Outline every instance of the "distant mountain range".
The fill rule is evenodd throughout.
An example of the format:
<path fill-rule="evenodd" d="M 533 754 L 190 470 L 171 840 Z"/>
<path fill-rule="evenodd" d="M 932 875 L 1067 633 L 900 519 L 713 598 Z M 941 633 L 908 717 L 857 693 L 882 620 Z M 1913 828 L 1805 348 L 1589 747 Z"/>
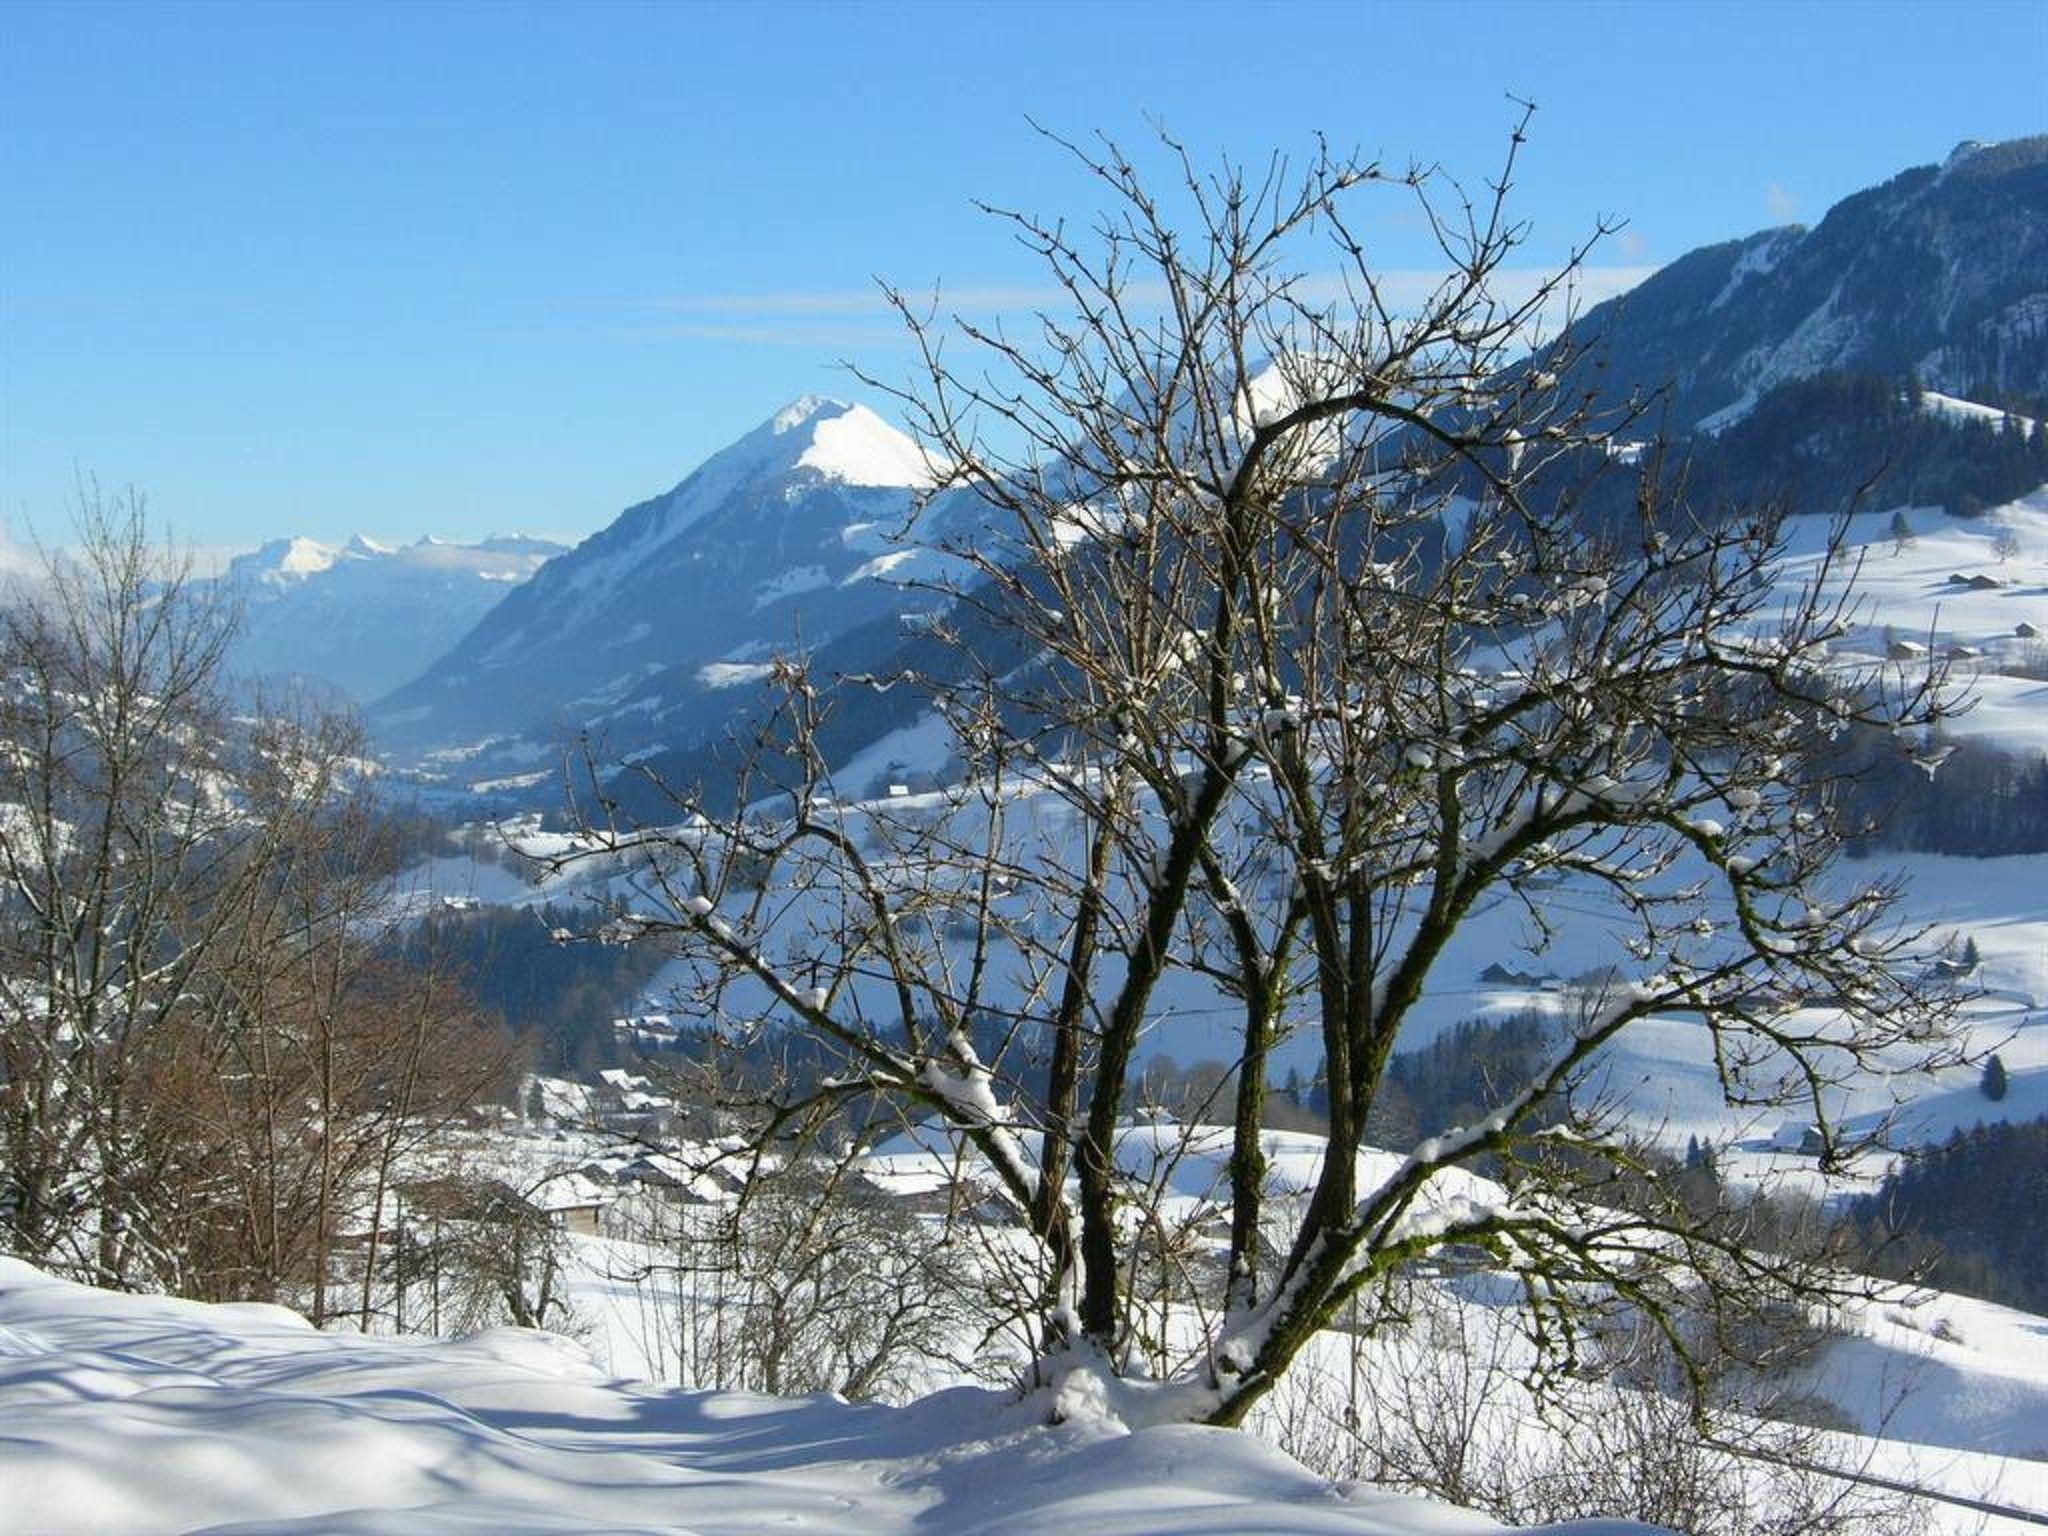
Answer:
<path fill-rule="evenodd" d="M 404 682 L 457 642 L 513 588 L 527 580 L 565 546 L 533 537 L 498 537 L 467 545 L 427 538 L 403 547 L 386 547 L 359 535 L 340 546 L 327 545 L 307 538 L 281 538 L 233 560 L 221 577 L 242 607 L 243 623 L 230 656 L 231 667 L 246 677 L 324 682 L 359 702 L 373 699 Z"/>
<path fill-rule="evenodd" d="M 778 653 L 815 646 L 865 622 L 915 611 L 921 600 L 904 583 L 937 574 L 945 562 L 932 550 L 902 537 L 928 473 L 915 444 L 865 407 L 807 395 L 708 460 L 667 494 L 639 503 L 511 593 L 425 673 L 378 702 L 369 718 L 384 740 L 415 748 L 470 743 L 492 736 L 551 742 L 566 732 L 589 730 L 617 752 L 690 741 L 721 727 L 758 689 Z"/>
<path fill-rule="evenodd" d="M 821 676 L 937 662 L 922 622 L 945 599 L 918 584 L 947 572 L 935 543 L 970 526 L 976 508 L 942 501 L 907 529 L 929 474 L 914 444 L 865 406 L 805 396 L 566 554 L 529 540 L 383 551 L 362 543 L 335 550 L 290 540 L 237 563 L 251 598 L 246 652 L 268 669 L 318 672 L 367 697 L 371 727 L 403 757 L 462 761 L 463 780 L 502 778 L 576 731 L 681 778 L 716 778 L 735 728 L 758 706 L 774 657 L 802 647 Z M 2048 395 L 2048 136 L 1992 145 L 1973 144 L 1842 201 L 1814 229 L 1781 228 L 1692 252 L 1576 321 L 1572 339 L 1590 344 L 1583 385 L 1608 402 L 1654 396 L 1645 434 L 1658 430 L 1701 462 L 1699 484 L 1745 496 L 1776 491 L 1819 502 L 1875 468 L 1919 501 L 1999 499 L 2034 463 L 2003 437 L 1989 465 L 1985 423 L 1920 405 L 1908 385 L 2035 415 Z M 835 757 L 886 773 L 896 754 L 884 737 L 916 727 L 901 697 L 846 698 L 827 735 Z M 412 621 L 356 599 L 395 588 L 399 574 L 449 583 Z"/>

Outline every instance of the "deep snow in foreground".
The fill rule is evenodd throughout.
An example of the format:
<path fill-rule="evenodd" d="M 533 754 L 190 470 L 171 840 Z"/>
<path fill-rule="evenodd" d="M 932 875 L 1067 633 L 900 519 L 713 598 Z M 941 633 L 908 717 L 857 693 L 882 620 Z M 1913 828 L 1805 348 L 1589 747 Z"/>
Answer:
<path fill-rule="evenodd" d="M 986 1392 L 958 1389 L 904 1410 L 850 1405 L 832 1398 L 791 1400 L 655 1389 L 606 1380 L 575 1344 L 544 1333 L 502 1328 L 457 1341 L 321 1333 L 282 1308 L 198 1304 L 93 1291 L 0 1257 L 0 1530 L 49 1536 L 61 1533 L 279 1532 L 434 1536 L 438 1533 L 756 1533 L 781 1530 L 872 1536 L 1058 1531 L 1064 1536 L 1138 1536 L 1164 1532 L 1445 1536 L 1499 1529 L 1468 1513 L 1357 1487 L 1335 1489 L 1247 1434 L 1188 1426 L 1123 1433 L 1102 1425 L 1036 1426 L 1028 1409 Z M 1624 1536 L 1651 1528 L 1625 1522 L 1584 1522 L 1549 1529 L 1581 1536 Z"/>

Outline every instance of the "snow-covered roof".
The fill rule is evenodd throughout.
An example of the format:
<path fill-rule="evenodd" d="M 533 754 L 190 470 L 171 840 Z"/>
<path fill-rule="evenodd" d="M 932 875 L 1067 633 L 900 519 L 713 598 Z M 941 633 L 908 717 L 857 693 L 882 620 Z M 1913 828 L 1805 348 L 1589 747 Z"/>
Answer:
<path fill-rule="evenodd" d="M 612 1200 L 614 1191 L 611 1187 L 600 1183 L 580 1170 L 569 1170 L 548 1177 L 524 1192 L 525 1199 L 537 1209 L 552 1212 L 579 1208 L 600 1207 Z"/>

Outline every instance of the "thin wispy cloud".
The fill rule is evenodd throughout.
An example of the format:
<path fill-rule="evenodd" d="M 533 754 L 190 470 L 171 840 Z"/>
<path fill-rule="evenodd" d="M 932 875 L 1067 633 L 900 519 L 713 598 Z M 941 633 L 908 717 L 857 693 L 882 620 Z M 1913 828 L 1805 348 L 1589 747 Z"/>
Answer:
<path fill-rule="evenodd" d="M 782 289 L 745 293 L 668 294 L 639 302 L 635 307 L 664 318 L 624 330 L 626 338 L 641 341 L 716 341 L 734 344 L 863 349 L 900 345 L 904 338 L 888 296 L 879 287 L 863 290 Z M 1056 285 L 939 287 L 903 291 L 903 300 L 914 313 L 978 320 L 1066 309 L 1072 297 Z M 1651 264 L 1624 264 L 1581 267 L 1557 298 L 1580 310 L 1629 290 L 1656 270 Z M 1421 308 L 1448 279 L 1445 270 L 1393 269 L 1377 274 L 1381 300 L 1396 313 Z M 1556 276 L 1550 268 L 1507 268 L 1493 274 L 1491 286 L 1496 301 L 1509 307 L 1526 303 Z M 1338 274 L 1320 274 L 1303 277 L 1293 288 L 1297 300 L 1312 305 L 1344 303 L 1353 291 Z M 1163 284 L 1134 282 L 1125 289 L 1126 301 L 1140 306 L 1163 304 L 1169 296 Z M 1544 325 L 1555 326 L 1563 317 L 1561 312 L 1544 316 Z"/>
<path fill-rule="evenodd" d="M 1796 219 L 1800 210 L 1800 199 L 1778 182 L 1774 180 L 1767 184 L 1764 199 L 1767 214 L 1776 223 L 1790 222 Z"/>
<path fill-rule="evenodd" d="M 681 322 L 630 327 L 619 333 L 623 339 L 642 342 L 709 341 L 739 345 L 803 347 L 865 351 L 882 348 L 900 348 L 909 345 L 903 326 L 890 323 L 880 315 L 870 324 L 808 322 L 800 319 L 761 319 L 754 322 Z"/>
<path fill-rule="evenodd" d="M 891 314 L 892 309 L 879 283 L 872 288 L 834 291 L 784 290 L 747 294 L 709 294 L 666 296 L 646 301 L 647 308 L 694 314 L 809 315 Z M 945 311 L 966 314 L 1035 309 L 1059 301 L 1064 291 L 1051 286 L 939 288 L 905 290 L 906 300 L 917 308 L 938 302 Z"/>

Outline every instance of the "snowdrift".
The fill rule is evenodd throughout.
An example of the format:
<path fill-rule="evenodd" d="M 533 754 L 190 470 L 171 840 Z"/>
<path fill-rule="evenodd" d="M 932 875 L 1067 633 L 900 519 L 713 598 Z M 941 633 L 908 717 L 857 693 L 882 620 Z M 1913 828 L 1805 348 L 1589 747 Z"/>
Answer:
<path fill-rule="evenodd" d="M 873 1536 L 1062 1532 L 1062 1536 L 1137 1536 L 1173 1532 L 1278 1536 L 1457 1536 L 1499 1529 L 1468 1512 L 1355 1487 L 1333 1488 L 1247 1434 L 1190 1426 L 1122 1433 L 1088 1422 L 1045 1429 L 1000 1395 L 962 1388 L 899 1411 L 822 1398 L 795 1400 L 661 1390 L 606 1380 L 574 1342 L 543 1333 L 501 1328 L 454 1341 L 322 1333 L 285 1309 L 117 1295 L 50 1278 L 22 1262 L 0 1258 L 0 1530 L 50 1536 L 66 1533 L 321 1533 L 325 1536 L 515 1536 L 573 1532 L 727 1536 L 782 1530 Z M 1621 1521 L 1551 1527 L 1578 1536 L 1641 1536 L 1651 1528 Z"/>

